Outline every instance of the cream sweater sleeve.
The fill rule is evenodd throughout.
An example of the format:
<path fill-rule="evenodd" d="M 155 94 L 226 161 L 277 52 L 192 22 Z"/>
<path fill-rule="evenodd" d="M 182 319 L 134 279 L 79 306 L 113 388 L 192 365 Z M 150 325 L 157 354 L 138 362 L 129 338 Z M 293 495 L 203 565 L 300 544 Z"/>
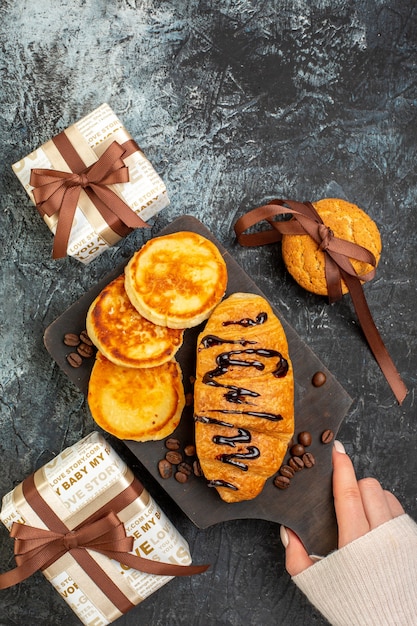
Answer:
<path fill-rule="evenodd" d="M 310 601 L 327 619 L 334 626 L 417 626 L 417 525 L 408 515 L 404 514 L 385 523 L 344 547 L 334 552 L 293 578 L 294 582 Z"/>

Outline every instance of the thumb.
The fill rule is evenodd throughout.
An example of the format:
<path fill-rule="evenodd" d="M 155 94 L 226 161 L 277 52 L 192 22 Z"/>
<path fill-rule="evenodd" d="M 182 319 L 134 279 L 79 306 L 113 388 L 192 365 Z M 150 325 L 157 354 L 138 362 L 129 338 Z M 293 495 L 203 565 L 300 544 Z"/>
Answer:
<path fill-rule="evenodd" d="M 281 525 L 280 532 L 281 540 L 286 551 L 286 569 L 290 576 L 295 576 L 314 564 L 314 562 L 308 555 L 301 541 L 295 533 L 289 529 Z"/>

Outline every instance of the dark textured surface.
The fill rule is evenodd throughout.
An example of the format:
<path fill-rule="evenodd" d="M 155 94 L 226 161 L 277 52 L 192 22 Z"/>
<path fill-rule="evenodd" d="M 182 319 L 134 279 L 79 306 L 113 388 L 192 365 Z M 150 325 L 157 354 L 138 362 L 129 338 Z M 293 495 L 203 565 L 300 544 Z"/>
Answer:
<path fill-rule="evenodd" d="M 218 4 L 191 0 L 181 2 L 80 0 L 55 2 L 3 0 L 0 6 L 1 81 L 1 300 L 0 337 L 1 397 L 0 413 L 2 466 L 0 492 L 2 496 L 35 469 L 93 429 L 82 394 L 64 376 L 43 347 L 43 330 L 85 291 L 140 246 L 149 234 L 138 231 L 87 267 L 70 259 L 51 261 L 51 237 L 11 170 L 9 165 L 106 100 L 136 138 L 166 183 L 172 204 L 152 221 L 154 233 L 181 214 L 198 217 L 231 253 L 355 400 L 339 432 L 360 476 L 373 475 L 395 492 L 409 512 L 417 518 L 415 389 L 417 365 L 416 322 L 415 232 L 417 225 L 416 96 L 417 11 L 413 2 L 314 0 L 258 2 L 233 1 Z M 195 561 L 213 563 L 207 575 L 172 582 L 120 620 L 119 624 L 221 626 L 325 623 L 298 592 L 285 572 L 277 525 L 253 520 L 227 522 L 203 531 L 197 530 L 159 489 L 122 445 L 112 441 L 143 479 L 189 541 Z M 410 391 L 404 403 L 399 407 L 365 344 L 348 296 L 333 306 L 299 288 L 283 269 L 279 246 L 245 250 L 234 243 L 233 224 L 245 211 L 276 196 L 302 200 L 333 196 L 345 198 L 364 208 L 380 227 L 384 248 L 376 279 L 365 288 L 374 319 Z M 77 624 L 78 619 L 38 573 L 32 579 L 0 594 L 0 625 Z M 13 566 L 11 542 L 4 528 L 1 532 L 1 572 Z"/>

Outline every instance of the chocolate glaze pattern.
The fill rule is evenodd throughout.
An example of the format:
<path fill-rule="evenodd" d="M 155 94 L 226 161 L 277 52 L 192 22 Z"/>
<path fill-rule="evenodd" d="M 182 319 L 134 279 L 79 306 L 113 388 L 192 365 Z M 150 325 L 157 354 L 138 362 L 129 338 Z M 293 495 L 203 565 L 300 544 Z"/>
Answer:
<path fill-rule="evenodd" d="M 245 327 L 254 326 L 262 324 L 266 322 L 267 318 L 267 313 L 262 312 L 257 315 L 255 320 L 248 318 L 244 318 L 238 321 L 227 321 L 223 322 L 223 326 L 238 325 Z"/>
<path fill-rule="evenodd" d="M 239 404 L 245 402 L 244 397 L 258 397 L 259 395 L 257 392 L 247 389 L 233 385 L 224 385 L 214 380 L 207 377 L 204 381 L 207 385 L 218 387 L 222 387 L 229 390 L 224 396 L 229 402 L 233 402 Z"/>
<path fill-rule="evenodd" d="M 223 397 L 231 404 L 250 405 L 250 398 L 259 397 L 259 393 L 253 390 L 233 385 L 222 384 L 216 379 L 227 373 L 230 367 L 253 368 L 258 371 L 264 371 L 265 365 L 261 359 L 277 358 L 277 364 L 271 374 L 276 377 L 281 378 L 287 374 L 289 366 L 287 360 L 276 350 L 259 347 L 245 347 L 256 342 L 243 339 L 232 340 L 208 334 L 201 339 L 198 351 L 204 350 L 221 345 L 240 345 L 242 349 L 234 349 L 222 352 L 216 358 L 216 368 L 204 373 L 202 380 L 203 384 L 228 389 Z M 213 435 L 212 440 L 215 445 L 226 445 L 236 449 L 236 444 L 241 444 L 237 450 L 231 453 L 220 453 L 215 458 L 220 462 L 230 464 L 244 472 L 248 471 L 249 465 L 243 461 L 259 458 L 261 454 L 259 448 L 249 444 L 253 437 L 248 429 L 238 428 L 231 423 L 206 416 L 195 415 L 195 421 L 207 424 L 213 424 L 237 430 L 237 435 Z M 282 421 L 282 415 L 248 409 L 225 409 L 218 407 L 209 411 L 230 415 L 244 413 L 253 417 L 275 421 Z M 260 312 L 255 319 L 249 318 L 243 318 L 237 321 L 224 321 L 222 326 L 238 325 L 244 327 L 250 327 L 263 324 L 268 320 L 268 313 Z M 237 486 L 229 482 L 217 479 L 208 481 L 210 487 L 224 487 L 235 490 L 239 490 Z"/>

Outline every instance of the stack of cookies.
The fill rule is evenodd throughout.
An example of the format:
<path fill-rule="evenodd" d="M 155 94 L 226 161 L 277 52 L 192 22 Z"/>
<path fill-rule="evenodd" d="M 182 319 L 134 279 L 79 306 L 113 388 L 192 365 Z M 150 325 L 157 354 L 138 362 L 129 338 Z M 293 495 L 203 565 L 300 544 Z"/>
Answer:
<path fill-rule="evenodd" d="M 182 231 L 152 239 L 133 255 L 123 274 L 107 285 L 90 306 L 86 322 L 87 331 L 98 351 L 89 382 L 88 401 L 92 416 L 100 427 L 118 438 L 145 441 L 163 439 L 174 431 L 180 420 L 185 403 L 181 368 L 175 356 L 182 344 L 185 329 L 196 326 L 208 318 L 225 293 L 227 282 L 227 270 L 225 262 L 218 248 L 206 238 L 193 232 Z"/>

